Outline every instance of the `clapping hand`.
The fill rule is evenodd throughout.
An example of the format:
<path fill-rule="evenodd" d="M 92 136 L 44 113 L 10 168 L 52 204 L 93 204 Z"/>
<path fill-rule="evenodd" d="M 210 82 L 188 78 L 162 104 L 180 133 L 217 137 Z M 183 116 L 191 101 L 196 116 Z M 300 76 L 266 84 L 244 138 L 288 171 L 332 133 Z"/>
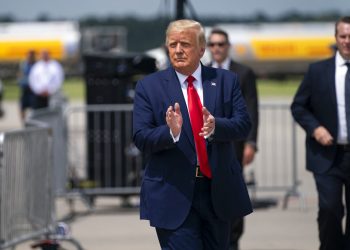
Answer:
<path fill-rule="evenodd" d="M 209 112 L 204 106 L 202 110 L 203 114 L 203 127 L 201 130 L 200 136 L 202 136 L 206 138 L 211 135 L 215 128 L 215 120 L 214 116 L 212 116 L 210 112 Z"/>
<path fill-rule="evenodd" d="M 166 113 L 166 122 L 172 133 L 174 137 L 176 137 L 180 134 L 183 122 L 183 120 L 181 112 L 179 103 L 175 103 L 175 105 L 173 106 L 169 106 Z"/>

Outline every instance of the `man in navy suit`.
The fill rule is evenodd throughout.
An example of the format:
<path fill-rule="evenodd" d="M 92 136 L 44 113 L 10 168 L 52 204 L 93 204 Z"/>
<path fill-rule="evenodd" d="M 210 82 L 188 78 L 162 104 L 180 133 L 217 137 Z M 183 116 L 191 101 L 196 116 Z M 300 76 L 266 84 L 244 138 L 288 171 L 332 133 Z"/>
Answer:
<path fill-rule="evenodd" d="M 245 184 L 241 174 L 240 165 L 234 153 L 233 141 L 246 138 L 252 126 L 241 94 L 237 75 L 225 70 L 210 68 L 201 64 L 200 60 L 204 53 L 206 45 L 203 27 L 197 22 L 190 20 L 178 20 L 169 24 L 166 33 L 166 44 L 172 66 L 164 70 L 150 75 L 139 81 L 136 88 L 133 117 L 133 131 L 135 144 L 146 156 L 145 172 L 141 189 L 140 206 L 141 219 L 150 220 L 150 225 L 156 228 L 157 235 L 162 249 L 189 250 L 211 249 L 228 250 L 230 222 L 233 218 L 242 217 L 252 212 L 251 204 Z"/>
<path fill-rule="evenodd" d="M 335 38 L 338 51 L 335 56 L 329 59 L 311 64 L 296 94 L 291 107 L 292 113 L 295 119 L 306 131 L 307 169 L 313 172 L 319 198 L 318 226 L 321 250 L 341 250 L 350 249 L 350 124 L 350 41 L 350 16 L 337 20 L 335 27 Z M 343 191 L 345 190 L 346 211 L 347 215 L 345 233 L 342 227 L 342 220 L 344 216 Z"/>

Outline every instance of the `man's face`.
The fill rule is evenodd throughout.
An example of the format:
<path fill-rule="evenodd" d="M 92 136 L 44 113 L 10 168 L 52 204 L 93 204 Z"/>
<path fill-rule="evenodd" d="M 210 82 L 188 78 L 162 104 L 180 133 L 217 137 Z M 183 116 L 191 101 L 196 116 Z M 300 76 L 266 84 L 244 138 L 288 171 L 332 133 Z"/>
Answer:
<path fill-rule="evenodd" d="M 50 59 L 50 56 L 48 51 L 47 50 L 43 50 L 41 53 L 41 56 L 42 60 L 47 61 L 51 60 Z"/>
<path fill-rule="evenodd" d="M 339 52 L 344 59 L 349 60 L 350 60 L 350 24 L 346 23 L 340 22 L 337 27 L 336 42 Z"/>
<path fill-rule="evenodd" d="M 208 46 L 210 50 L 212 57 L 212 59 L 218 63 L 222 63 L 228 56 L 229 50 L 229 44 L 224 35 L 214 33 L 213 35 L 212 33 L 209 39 Z"/>
<path fill-rule="evenodd" d="M 199 45 L 197 34 L 195 30 L 190 29 L 183 31 L 174 31 L 169 34 L 168 37 L 167 47 L 169 52 L 169 57 L 172 64 L 175 70 L 185 75 L 189 75 L 193 73 L 197 68 L 199 64 L 200 60 L 204 53 L 205 49 L 205 45 Z"/>

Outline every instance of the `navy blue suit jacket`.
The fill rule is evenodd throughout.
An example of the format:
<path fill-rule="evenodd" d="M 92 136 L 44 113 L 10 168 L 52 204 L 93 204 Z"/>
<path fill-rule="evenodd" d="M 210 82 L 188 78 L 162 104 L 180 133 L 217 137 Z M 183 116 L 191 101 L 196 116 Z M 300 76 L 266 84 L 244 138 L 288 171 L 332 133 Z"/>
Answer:
<path fill-rule="evenodd" d="M 303 128 L 306 132 L 306 155 L 307 159 L 306 163 L 307 169 L 315 173 L 324 173 L 331 167 L 335 158 L 336 150 L 336 143 L 338 132 L 338 120 L 337 105 L 335 83 L 335 57 L 311 64 L 295 96 L 291 107 L 292 113 L 295 119 Z M 317 142 L 312 135 L 314 131 L 318 126 L 324 126 L 330 133 L 334 139 L 335 143 L 331 146 L 323 146 Z"/>
<path fill-rule="evenodd" d="M 147 155 L 144 177 L 141 188 L 140 207 L 141 219 L 149 219 L 151 226 L 168 229 L 174 229 L 181 225 L 187 216 L 191 206 L 195 181 L 196 155 L 194 141 L 189 117 L 185 100 L 175 70 L 171 67 L 165 70 L 150 75 L 139 81 L 136 88 L 133 117 L 133 138 L 136 146 Z M 237 75 L 225 70 L 220 70 L 202 66 L 202 76 L 204 105 L 215 118 L 216 123 L 215 132 L 211 140 L 207 142 L 207 150 L 213 177 L 211 184 L 213 207 L 218 217 L 223 220 L 229 220 L 235 217 L 241 217 L 252 212 L 250 200 L 241 173 L 240 166 L 233 152 L 233 140 L 242 139 L 248 135 L 251 125 L 244 101 L 241 94 Z M 179 102 L 183 119 L 183 125 L 179 141 L 174 143 L 165 120 L 167 108 Z"/>

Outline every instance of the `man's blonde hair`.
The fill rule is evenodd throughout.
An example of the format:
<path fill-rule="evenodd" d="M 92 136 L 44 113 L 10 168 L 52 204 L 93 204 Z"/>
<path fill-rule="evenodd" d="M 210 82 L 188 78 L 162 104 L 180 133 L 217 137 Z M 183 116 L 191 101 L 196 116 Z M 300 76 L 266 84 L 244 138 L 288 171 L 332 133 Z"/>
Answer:
<path fill-rule="evenodd" d="M 166 31 L 166 45 L 168 45 L 168 37 L 171 32 L 180 32 L 192 29 L 196 31 L 197 35 L 198 44 L 205 47 L 206 43 L 205 34 L 204 29 L 200 23 L 196 21 L 187 19 L 180 19 L 182 20 L 177 20 L 170 23 Z"/>

